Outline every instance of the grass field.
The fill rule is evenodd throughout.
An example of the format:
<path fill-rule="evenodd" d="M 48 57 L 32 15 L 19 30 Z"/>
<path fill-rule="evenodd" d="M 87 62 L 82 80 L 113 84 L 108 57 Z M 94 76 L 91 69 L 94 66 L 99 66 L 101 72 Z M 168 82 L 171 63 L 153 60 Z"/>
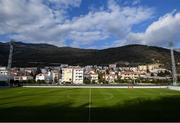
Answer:
<path fill-rule="evenodd" d="M 0 121 L 90 121 L 153 121 L 180 121 L 180 92 L 166 89 L 91 89 L 91 98 L 89 98 L 90 89 L 70 89 L 52 88 L 13 88 L 9 89 L 0 89 Z"/>

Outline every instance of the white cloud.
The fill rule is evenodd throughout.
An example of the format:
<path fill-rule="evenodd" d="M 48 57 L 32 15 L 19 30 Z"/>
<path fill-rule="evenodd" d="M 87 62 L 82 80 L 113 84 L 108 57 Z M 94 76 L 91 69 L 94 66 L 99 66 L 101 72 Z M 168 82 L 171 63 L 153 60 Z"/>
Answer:
<path fill-rule="evenodd" d="M 81 0 L 47 0 L 51 3 L 54 4 L 54 7 L 59 8 L 64 8 L 73 7 L 71 6 L 75 7 L 79 7 L 81 3 Z"/>
<path fill-rule="evenodd" d="M 150 18 L 153 12 L 152 9 L 144 7 L 139 6 L 133 7 L 129 7 L 119 6 L 115 1 L 111 0 L 108 3 L 108 7 L 105 11 L 104 9 L 96 11 L 90 11 L 85 15 L 77 17 L 72 18 L 71 20 L 66 17 L 68 13 L 67 13 L 66 9 L 73 7 L 79 7 L 81 3 L 81 0 L 50 0 L 46 3 L 42 0 L 0 0 L 0 35 L 13 33 L 11 34 L 15 34 L 9 37 L 14 39 L 22 41 L 35 42 L 40 42 L 55 43 L 56 45 L 63 46 L 65 45 L 66 40 L 73 40 L 72 44 L 75 44 L 76 46 L 93 44 L 94 42 L 101 41 L 110 37 L 113 36 L 117 37 L 122 40 L 127 37 L 132 30 L 131 30 L 133 26 L 142 22 Z M 52 4 L 50 8 L 50 4 Z"/>
<path fill-rule="evenodd" d="M 148 8 L 138 7 L 122 7 L 117 5 L 114 1 L 110 1 L 108 5 L 108 9 L 100 11 L 92 12 L 91 11 L 86 15 L 74 18 L 74 19 L 63 24 L 56 28 L 62 33 L 67 35 L 67 37 L 74 41 L 76 45 L 79 44 L 91 44 L 97 41 L 100 41 L 105 39 L 111 36 L 115 36 L 122 39 L 126 37 L 131 31 L 132 26 L 142 22 L 143 21 L 149 18 L 152 14 L 152 10 Z"/>
<path fill-rule="evenodd" d="M 141 1 L 139 0 L 134 0 L 132 3 L 132 5 L 137 5 L 141 3 Z"/>
<path fill-rule="evenodd" d="M 91 41 L 96 41 L 97 39 L 101 39 L 102 40 L 108 38 L 108 35 L 101 33 L 103 32 L 98 31 L 94 32 L 96 31 L 88 32 L 83 32 L 71 31 L 68 37 L 68 38 L 72 39 L 76 41 L 81 41 L 81 44 L 88 44 L 93 42 Z"/>
<path fill-rule="evenodd" d="M 57 23 L 58 21 L 58 23 L 64 21 L 66 18 L 67 14 L 66 10 L 73 7 L 79 7 L 81 4 L 81 0 L 47 0 L 46 3 L 47 6 L 50 7 L 51 10 L 52 8 L 52 12 Z"/>
<path fill-rule="evenodd" d="M 26 1 L 28 0 L 0 0 L 0 25 L 1 31 L 0 29 L 0 34 L 9 33 L 19 33 L 30 30 L 38 28 L 42 26 L 47 25 L 54 23 L 53 20 L 53 16 L 50 9 L 46 6 L 42 4 L 41 3 L 40 1 L 36 0 Z"/>
<path fill-rule="evenodd" d="M 168 47 L 168 45 L 170 41 L 174 41 L 175 46 L 179 44 L 180 44 L 180 25 L 180 13 L 169 13 L 161 17 L 156 21 L 149 25 L 145 32 L 141 33 L 130 33 L 130 34 L 127 39 L 125 43 L 136 43 L 152 45 L 156 45 L 161 46 Z"/>
<path fill-rule="evenodd" d="M 136 6 L 140 4 L 141 2 L 141 0 L 126 0 L 124 1 L 122 0 L 122 4 L 126 6 Z"/>

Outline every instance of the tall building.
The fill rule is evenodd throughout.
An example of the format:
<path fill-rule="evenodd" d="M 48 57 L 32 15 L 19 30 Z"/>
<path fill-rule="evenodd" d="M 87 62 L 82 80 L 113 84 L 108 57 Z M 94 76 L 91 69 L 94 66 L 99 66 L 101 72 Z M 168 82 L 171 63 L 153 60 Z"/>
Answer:
<path fill-rule="evenodd" d="M 146 65 L 139 65 L 138 68 L 140 71 L 147 71 L 148 70 L 148 66 Z"/>
<path fill-rule="evenodd" d="M 73 71 L 73 83 L 76 84 L 83 84 L 83 80 L 84 76 L 83 78 L 84 70 L 81 68 L 74 68 Z"/>
<path fill-rule="evenodd" d="M 97 83 L 98 81 L 98 74 L 97 73 L 93 73 L 89 75 L 91 83 L 92 81 L 93 83 L 93 81 Z"/>
<path fill-rule="evenodd" d="M 72 84 L 73 76 L 73 68 L 62 68 L 62 82 L 71 82 Z"/>
<path fill-rule="evenodd" d="M 83 80 L 84 76 L 83 78 L 84 70 L 82 68 L 76 67 L 72 68 L 68 67 L 70 68 L 62 68 L 62 82 L 70 82 L 74 84 L 83 84 Z"/>
<path fill-rule="evenodd" d="M 8 71 L 6 67 L 0 67 L 0 75 L 8 75 Z"/>
<path fill-rule="evenodd" d="M 60 78 L 60 72 L 57 70 L 52 70 L 51 72 L 51 76 L 54 83 L 58 83 Z"/>

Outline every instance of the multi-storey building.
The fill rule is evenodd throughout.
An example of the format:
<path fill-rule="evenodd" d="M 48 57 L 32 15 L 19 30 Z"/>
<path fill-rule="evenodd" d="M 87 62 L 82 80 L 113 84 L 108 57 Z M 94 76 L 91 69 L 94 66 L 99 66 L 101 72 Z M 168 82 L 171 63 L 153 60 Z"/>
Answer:
<path fill-rule="evenodd" d="M 103 76 L 104 79 L 109 82 L 114 82 L 117 78 L 118 76 L 115 74 L 107 74 Z"/>
<path fill-rule="evenodd" d="M 41 74 L 36 75 L 36 76 L 35 80 L 38 81 L 45 81 L 47 77 L 45 74 L 39 73 Z"/>
<path fill-rule="evenodd" d="M 70 82 L 74 84 L 83 84 L 83 80 L 84 76 L 83 77 L 84 71 L 82 68 L 76 67 L 72 68 L 70 67 L 68 68 L 62 68 L 62 82 Z"/>
<path fill-rule="evenodd" d="M 23 75 L 25 76 L 14 76 L 14 81 L 22 81 L 33 80 L 33 77 L 31 76 L 27 76 Z"/>
<path fill-rule="evenodd" d="M 8 71 L 7 71 L 6 67 L 0 67 L 0 75 L 8 75 Z"/>
<path fill-rule="evenodd" d="M 57 70 L 52 70 L 51 73 L 52 81 L 55 83 L 59 82 L 60 76 L 60 72 Z"/>
<path fill-rule="evenodd" d="M 161 68 L 159 67 L 163 65 L 160 64 L 149 64 L 148 66 L 148 70 L 151 71 L 156 70 L 154 69 L 158 69 Z"/>
<path fill-rule="evenodd" d="M 83 84 L 83 80 L 84 76 L 83 78 L 84 70 L 81 68 L 73 68 L 73 83 L 76 84 Z"/>
<path fill-rule="evenodd" d="M 120 75 L 121 79 L 135 79 L 139 78 L 139 73 L 137 72 L 127 71 L 125 72 L 119 72 L 119 77 Z"/>
<path fill-rule="evenodd" d="M 73 76 L 73 68 L 62 68 L 62 82 L 71 82 L 72 84 Z"/>
<path fill-rule="evenodd" d="M 7 67 L 0 67 L 0 81 L 7 81 L 9 77 L 8 76 L 8 72 L 6 68 Z"/>
<path fill-rule="evenodd" d="M 146 65 L 139 65 L 138 68 L 139 71 L 147 71 L 148 70 L 148 66 Z"/>
<path fill-rule="evenodd" d="M 92 81 L 93 83 L 93 81 L 97 83 L 98 81 L 98 74 L 94 73 L 89 75 L 91 83 Z"/>

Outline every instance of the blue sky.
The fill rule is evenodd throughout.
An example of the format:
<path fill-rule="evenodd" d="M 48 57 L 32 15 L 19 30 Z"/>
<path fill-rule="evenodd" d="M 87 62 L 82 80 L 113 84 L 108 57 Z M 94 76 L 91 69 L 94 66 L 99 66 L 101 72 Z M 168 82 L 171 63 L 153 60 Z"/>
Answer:
<path fill-rule="evenodd" d="M 0 0 L 0 42 L 6 42 L 12 39 L 19 41 L 30 43 L 46 43 L 60 46 L 66 46 L 84 48 L 92 48 L 99 49 L 122 46 L 129 44 L 139 44 L 160 46 L 164 47 L 168 47 L 169 41 L 174 41 L 174 45 L 176 48 L 180 48 L 180 0 Z"/>

